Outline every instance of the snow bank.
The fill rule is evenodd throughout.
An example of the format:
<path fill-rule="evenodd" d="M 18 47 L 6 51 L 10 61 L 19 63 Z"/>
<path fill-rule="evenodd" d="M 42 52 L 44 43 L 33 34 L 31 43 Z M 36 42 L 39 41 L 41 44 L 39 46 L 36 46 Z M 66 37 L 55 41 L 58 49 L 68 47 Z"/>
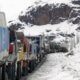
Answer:
<path fill-rule="evenodd" d="M 32 74 L 27 77 L 28 80 L 80 80 L 80 44 L 76 45 L 78 46 L 73 50 L 73 53 L 75 54 L 67 56 L 66 55 L 62 53 L 58 53 L 52 54 L 47 55 L 47 59 L 43 65 L 36 71 Z"/>
<path fill-rule="evenodd" d="M 24 26 L 25 29 L 23 30 L 25 35 L 37 35 L 35 34 L 39 35 L 43 33 L 46 35 L 48 35 L 52 33 L 55 34 L 62 32 L 66 34 L 67 33 L 68 34 L 75 33 L 75 29 L 79 26 L 78 25 L 74 25 L 71 23 L 67 23 L 69 22 L 66 21 L 62 22 L 63 23 L 53 25 L 49 24 L 41 26 L 35 26 L 35 25 L 32 27 Z M 47 30 L 50 30 L 50 32 L 47 32 Z"/>

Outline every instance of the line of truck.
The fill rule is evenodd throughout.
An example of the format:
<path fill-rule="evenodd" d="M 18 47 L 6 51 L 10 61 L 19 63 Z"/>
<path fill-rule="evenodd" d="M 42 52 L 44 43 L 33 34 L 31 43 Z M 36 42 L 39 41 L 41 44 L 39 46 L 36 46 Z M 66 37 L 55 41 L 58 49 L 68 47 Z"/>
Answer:
<path fill-rule="evenodd" d="M 20 80 L 22 76 L 26 76 L 27 74 L 32 72 L 41 61 L 45 56 L 46 55 L 45 50 L 44 40 L 42 39 L 44 39 L 43 36 L 39 35 L 40 36 L 25 36 L 23 32 L 19 32 L 7 27 L 6 24 L 5 14 L 2 12 L 0 12 L 0 80 Z"/>

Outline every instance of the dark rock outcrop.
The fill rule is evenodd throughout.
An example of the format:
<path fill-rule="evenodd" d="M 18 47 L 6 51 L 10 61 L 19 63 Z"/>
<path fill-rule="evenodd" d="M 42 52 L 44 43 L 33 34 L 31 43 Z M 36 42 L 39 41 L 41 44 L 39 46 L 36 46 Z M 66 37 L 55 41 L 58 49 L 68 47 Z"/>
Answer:
<path fill-rule="evenodd" d="M 9 29 L 10 28 L 12 30 L 18 30 L 19 28 L 22 29 L 23 28 L 21 23 L 11 23 L 14 21 L 10 21 Z"/>
<path fill-rule="evenodd" d="M 73 4 L 77 4 L 80 5 L 80 0 L 76 0 L 72 1 Z"/>
<path fill-rule="evenodd" d="M 69 17 L 69 18 L 73 18 L 79 16 L 80 14 L 80 10 L 74 9 L 73 9 L 70 14 Z"/>
<path fill-rule="evenodd" d="M 71 22 L 74 24 L 76 24 L 80 23 L 80 17 L 78 17 L 73 21 Z"/>
<path fill-rule="evenodd" d="M 75 30 L 80 31 L 80 26 Z"/>
<path fill-rule="evenodd" d="M 20 14 L 19 19 L 21 22 L 25 22 L 27 24 L 28 23 L 36 25 L 41 25 L 50 24 L 48 23 L 53 24 L 58 23 L 63 21 L 67 19 L 68 19 L 69 15 L 70 11 L 71 13 L 72 8 L 67 5 L 63 4 L 54 5 L 54 4 L 49 5 L 47 4 L 43 6 L 38 6 L 37 8 L 33 8 L 29 11 L 25 14 L 27 15 L 21 15 Z"/>
<path fill-rule="evenodd" d="M 43 6 L 40 5 L 36 6 L 38 5 L 34 6 L 36 7 L 32 6 L 25 10 L 27 11 L 23 12 L 25 13 L 23 16 L 22 12 L 18 17 L 20 22 L 23 23 L 27 24 L 28 26 L 28 24 L 33 25 L 40 25 L 53 24 L 57 24 L 66 20 L 67 20 L 73 23 L 73 24 L 77 24 L 80 23 L 80 16 L 79 18 L 80 14 L 80 8 L 75 6 L 72 6 L 72 7 L 66 4 L 60 3 L 62 4 L 55 4 L 57 5 L 53 4 L 46 4 Z M 14 23 L 10 22 L 11 25 L 9 26 L 11 27 L 15 26 L 16 29 L 21 28 L 21 24 L 19 23 Z M 80 1 L 78 0 L 73 0 L 72 3 L 75 4 L 79 3 Z"/>

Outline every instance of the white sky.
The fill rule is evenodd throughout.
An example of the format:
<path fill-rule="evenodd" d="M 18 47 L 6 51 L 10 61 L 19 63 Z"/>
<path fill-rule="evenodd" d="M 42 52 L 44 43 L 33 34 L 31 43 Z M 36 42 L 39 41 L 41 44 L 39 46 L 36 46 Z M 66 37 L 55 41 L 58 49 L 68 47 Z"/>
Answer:
<path fill-rule="evenodd" d="M 35 1 L 37 0 L 0 0 L 0 11 L 4 11 L 6 15 L 6 19 L 8 23 L 9 20 L 14 20 L 17 16 L 18 14 L 19 16 L 19 13 L 30 5 Z"/>

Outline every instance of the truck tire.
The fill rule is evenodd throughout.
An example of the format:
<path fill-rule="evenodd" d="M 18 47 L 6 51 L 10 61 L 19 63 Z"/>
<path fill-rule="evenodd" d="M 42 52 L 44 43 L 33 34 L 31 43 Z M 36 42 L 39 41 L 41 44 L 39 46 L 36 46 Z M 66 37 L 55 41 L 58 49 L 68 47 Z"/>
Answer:
<path fill-rule="evenodd" d="M 35 60 L 31 60 L 29 64 L 29 72 L 31 73 L 35 68 Z"/>
<path fill-rule="evenodd" d="M 16 80 L 19 80 L 21 77 L 21 62 L 19 60 L 17 63 L 17 71 Z"/>
<path fill-rule="evenodd" d="M 32 61 L 30 61 L 29 64 L 29 73 L 33 72 L 32 71 Z"/>
<path fill-rule="evenodd" d="M 22 72 L 22 76 L 26 76 L 28 73 L 28 63 L 25 59 L 23 62 Z"/>

